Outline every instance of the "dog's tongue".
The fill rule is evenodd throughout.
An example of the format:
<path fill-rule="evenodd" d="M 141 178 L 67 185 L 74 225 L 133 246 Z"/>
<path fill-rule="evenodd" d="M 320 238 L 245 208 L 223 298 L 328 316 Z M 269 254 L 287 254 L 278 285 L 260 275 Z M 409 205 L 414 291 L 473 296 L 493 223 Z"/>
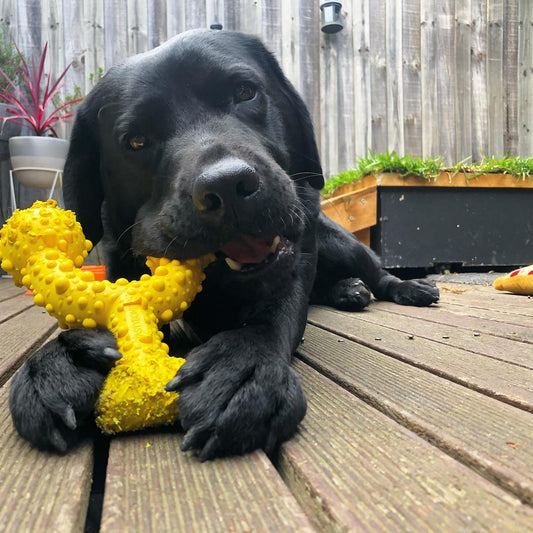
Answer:
<path fill-rule="evenodd" d="M 228 257 L 239 263 L 249 263 L 256 264 L 261 262 L 266 259 L 270 252 L 270 245 L 262 239 L 248 235 L 242 234 L 223 246 L 220 250 Z"/>

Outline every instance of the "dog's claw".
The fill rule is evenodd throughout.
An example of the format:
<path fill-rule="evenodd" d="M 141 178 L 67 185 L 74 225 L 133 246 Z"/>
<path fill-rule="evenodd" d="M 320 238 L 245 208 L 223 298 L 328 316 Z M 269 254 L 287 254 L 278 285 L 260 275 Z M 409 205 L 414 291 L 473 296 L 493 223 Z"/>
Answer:
<path fill-rule="evenodd" d="M 178 375 L 175 377 L 168 383 L 164 387 L 167 392 L 175 391 L 179 388 L 181 381 L 181 377 Z"/>
<path fill-rule="evenodd" d="M 65 453 L 67 449 L 67 444 L 66 442 L 57 428 L 53 428 L 49 434 L 50 442 L 59 453 Z"/>
<path fill-rule="evenodd" d="M 71 405 L 67 405 L 67 407 L 59 414 L 64 424 L 71 430 L 75 430 L 77 426 L 76 416 L 74 410 Z"/>
<path fill-rule="evenodd" d="M 212 460 L 216 456 L 219 449 L 219 440 L 216 434 L 210 437 L 208 441 L 203 448 L 199 455 L 199 459 L 202 463 L 208 460 Z"/>
<path fill-rule="evenodd" d="M 122 358 L 122 354 L 117 350 L 109 347 L 106 347 L 103 351 L 104 356 L 112 361 L 116 361 Z"/>

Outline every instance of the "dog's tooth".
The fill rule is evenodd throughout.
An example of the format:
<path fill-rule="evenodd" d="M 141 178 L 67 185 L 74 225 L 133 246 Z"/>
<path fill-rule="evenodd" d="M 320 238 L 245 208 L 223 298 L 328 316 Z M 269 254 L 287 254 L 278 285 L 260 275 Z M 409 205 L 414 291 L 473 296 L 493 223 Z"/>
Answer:
<path fill-rule="evenodd" d="M 225 260 L 228 265 L 230 268 L 231 269 L 235 271 L 240 271 L 242 268 L 242 264 L 234 260 L 229 257 L 226 257 Z"/>
<path fill-rule="evenodd" d="M 271 253 L 275 253 L 277 249 L 281 239 L 280 240 L 280 236 L 276 236 L 274 239 L 270 248 L 270 251 Z"/>

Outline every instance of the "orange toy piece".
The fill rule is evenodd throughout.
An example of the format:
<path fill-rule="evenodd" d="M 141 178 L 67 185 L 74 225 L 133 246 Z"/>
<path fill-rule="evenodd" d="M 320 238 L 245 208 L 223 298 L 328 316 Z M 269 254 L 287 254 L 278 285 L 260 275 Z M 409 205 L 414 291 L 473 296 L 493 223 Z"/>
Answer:
<path fill-rule="evenodd" d="M 493 285 L 495 289 L 502 290 L 525 295 L 533 295 L 533 264 L 519 269 L 515 270 L 507 274 L 496 279 Z"/>
<path fill-rule="evenodd" d="M 201 282 L 206 278 L 202 270 L 214 259 L 211 255 L 184 261 L 147 257 L 147 264 L 153 275 L 144 274 L 137 282 L 119 278 L 115 283 L 94 280 L 94 274 L 80 269 L 92 246 L 91 242 L 86 240 L 73 212 L 60 209 L 52 199 L 46 202 L 37 201 L 30 209 L 16 211 L 0 231 L 0 257 L 2 269 L 13 276 L 14 284 L 34 290 L 34 304 L 45 307 L 63 329 L 106 327 L 116 336 L 119 351 L 123 355 L 109 374 L 96 406 L 97 423 L 103 432 L 111 434 L 122 431 L 129 431 L 151 426 L 171 423 L 177 419 L 177 393 L 164 391 L 164 387 L 174 376 L 185 360 L 168 356 L 168 350 L 159 327 L 181 316 L 201 289 Z"/>

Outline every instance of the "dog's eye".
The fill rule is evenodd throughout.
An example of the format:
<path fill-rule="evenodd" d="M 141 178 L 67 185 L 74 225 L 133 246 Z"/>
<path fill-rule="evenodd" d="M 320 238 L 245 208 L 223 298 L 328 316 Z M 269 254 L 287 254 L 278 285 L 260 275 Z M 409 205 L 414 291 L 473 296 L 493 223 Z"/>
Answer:
<path fill-rule="evenodd" d="M 237 101 L 241 102 L 250 100 L 254 98 L 256 94 L 256 88 L 252 85 L 248 83 L 240 83 L 235 87 L 234 92 L 234 96 Z"/>
<path fill-rule="evenodd" d="M 146 144 L 146 138 L 143 136 L 135 136 L 128 139 L 128 143 L 130 148 L 135 151 L 140 150 L 144 148 Z"/>

